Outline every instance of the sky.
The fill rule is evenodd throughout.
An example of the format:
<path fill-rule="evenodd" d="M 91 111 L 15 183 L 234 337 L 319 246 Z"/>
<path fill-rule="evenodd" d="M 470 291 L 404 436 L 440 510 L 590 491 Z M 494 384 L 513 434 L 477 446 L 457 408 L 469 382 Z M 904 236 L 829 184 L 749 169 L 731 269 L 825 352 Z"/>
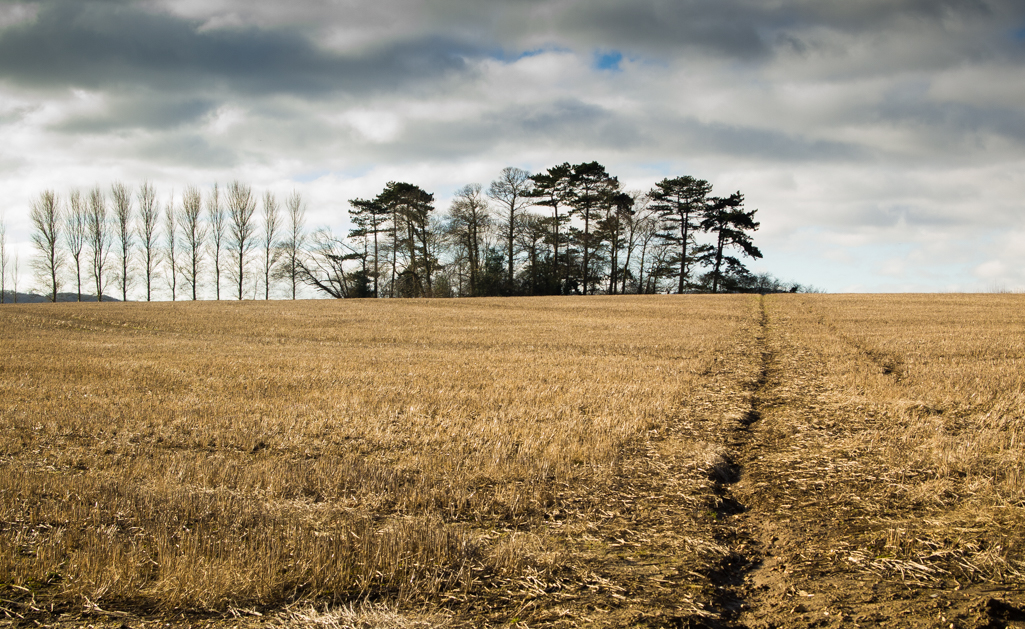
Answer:
<path fill-rule="evenodd" d="M 435 193 L 438 209 L 446 209 L 455 191 L 470 182 L 489 184 L 506 165 L 537 172 L 564 162 L 599 161 L 629 189 L 648 190 L 662 178 L 689 175 L 710 181 L 717 196 L 740 190 L 762 224 L 754 239 L 765 257 L 749 267 L 830 292 L 918 292 L 1025 290 L 1025 4 L 1019 0 L 379 0 L 49 0 L 41 2 L 0 1 L 0 211 L 24 275 L 18 287 L 31 287 L 28 206 L 47 188 L 59 193 L 151 181 L 165 201 L 189 184 L 205 188 L 237 179 L 282 198 L 295 189 L 308 201 L 310 225 L 346 230 L 348 199 L 374 196 L 388 181 L 407 181 Z"/>

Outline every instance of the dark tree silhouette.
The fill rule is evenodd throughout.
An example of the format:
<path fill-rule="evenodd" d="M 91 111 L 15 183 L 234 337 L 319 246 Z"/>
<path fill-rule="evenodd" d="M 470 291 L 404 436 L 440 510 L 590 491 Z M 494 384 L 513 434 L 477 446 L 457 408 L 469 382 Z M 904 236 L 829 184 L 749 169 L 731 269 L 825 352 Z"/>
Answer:
<path fill-rule="evenodd" d="M 760 250 L 754 245 L 748 232 L 756 231 L 761 224 L 753 219 L 756 210 L 743 210 L 744 197 L 739 191 L 725 198 L 712 197 L 700 223 L 701 228 L 713 235 L 715 242 L 703 258 L 711 269 L 710 273 L 713 293 L 718 292 L 723 283 L 723 269 L 724 263 L 731 275 L 746 274 L 746 268 L 737 257 L 724 254 L 727 247 L 739 250 L 742 254 L 752 258 L 763 258 Z"/>
<path fill-rule="evenodd" d="M 658 213 L 663 223 L 664 229 L 660 235 L 662 239 L 675 245 L 678 251 L 675 261 L 679 268 L 677 292 L 682 293 L 686 290 L 690 275 L 693 258 L 689 250 L 707 205 L 707 196 L 711 191 L 712 187 L 707 181 L 688 176 L 663 179 L 648 193 L 652 200 L 652 209 Z"/>
<path fill-rule="evenodd" d="M 605 216 L 599 221 L 599 228 L 602 240 L 608 243 L 609 265 L 609 277 L 608 294 L 616 294 L 620 277 L 624 270 L 620 268 L 620 252 L 626 241 L 626 230 L 629 224 L 629 219 L 633 214 L 634 197 L 619 190 L 618 186 L 609 189 L 603 202 Z"/>
<path fill-rule="evenodd" d="M 569 267 L 561 262 L 559 254 L 561 240 L 560 236 L 562 227 L 568 222 L 570 217 L 566 213 L 560 214 L 560 208 L 568 206 L 572 196 L 571 176 L 573 169 L 568 162 L 548 169 L 544 172 L 530 176 L 534 184 L 528 195 L 535 200 L 535 205 L 550 207 L 553 213 L 551 224 L 553 253 L 553 264 L 558 275 L 560 268 Z M 565 286 L 565 274 L 559 276 Z"/>
<path fill-rule="evenodd" d="M 379 194 L 378 198 L 368 200 L 355 198 L 349 201 L 351 208 L 349 215 L 355 227 L 349 232 L 349 237 L 363 239 L 367 246 L 365 253 L 368 258 L 370 257 L 369 244 L 373 242 L 373 252 L 372 256 L 373 266 L 368 275 L 372 275 L 373 289 L 373 296 L 380 296 L 380 253 L 381 249 L 380 234 L 387 231 L 385 227 L 391 214 Z"/>
<path fill-rule="evenodd" d="M 428 297 L 433 296 L 433 277 L 439 265 L 435 253 L 436 237 L 431 220 L 432 216 L 434 195 L 425 191 L 418 186 L 402 182 L 390 182 L 379 197 L 384 207 L 388 208 L 393 217 L 396 249 L 401 249 L 406 258 L 403 273 L 403 294 L 407 296 Z M 397 272 L 393 266 L 393 276 Z M 399 279 L 395 275 L 393 283 Z M 392 287 L 393 294 L 396 287 Z"/>
<path fill-rule="evenodd" d="M 600 218 L 599 213 L 603 202 L 607 202 L 612 190 L 618 190 L 618 180 L 607 173 L 605 167 L 597 162 L 590 162 L 574 165 L 570 179 L 572 194 L 571 200 L 572 212 L 583 220 L 583 230 L 579 232 L 578 240 L 582 250 L 582 270 L 583 294 L 592 294 L 595 277 L 591 264 L 591 258 L 597 244 L 592 228 L 595 222 Z"/>

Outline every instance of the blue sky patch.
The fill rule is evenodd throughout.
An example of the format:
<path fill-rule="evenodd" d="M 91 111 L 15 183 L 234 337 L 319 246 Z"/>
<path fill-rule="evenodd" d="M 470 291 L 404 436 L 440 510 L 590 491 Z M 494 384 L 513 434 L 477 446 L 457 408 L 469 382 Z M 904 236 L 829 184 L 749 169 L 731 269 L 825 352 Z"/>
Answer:
<path fill-rule="evenodd" d="M 595 54 L 594 65 L 596 69 L 616 72 L 621 70 L 620 63 L 623 57 L 621 52 L 614 50 L 609 51 L 600 51 Z"/>

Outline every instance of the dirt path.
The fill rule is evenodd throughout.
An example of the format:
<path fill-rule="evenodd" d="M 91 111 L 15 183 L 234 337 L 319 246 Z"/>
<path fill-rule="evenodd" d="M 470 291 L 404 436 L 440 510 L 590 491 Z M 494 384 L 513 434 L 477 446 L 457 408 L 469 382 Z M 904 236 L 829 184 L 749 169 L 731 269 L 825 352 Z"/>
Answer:
<path fill-rule="evenodd" d="M 721 555 L 714 569 L 707 574 L 715 593 L 712 605 L 718 616 L 695 624 L 710 627 L 740 627 L 739 620 L 743 615 L 751 612 L 754 597 L 752 590 L 753 575 L 763 567 L 765 551 L 760 532 L 761 522 L 748 503 L 749 496 L 740 490 L 750 467 L 758 463 L 751 458 L 751 451 L 756 448 L 757 426 L 761 418 L 770 367 L 774 360 L 774 354 L 767 342 L 769 324 L 764 299 L 758 301 L 758 326 L 753 331 L 753 338 L 746 350 L 757 359 L 756 377 L 748 388 L 744 412 L 730 421 L 722 432 L 724 451 L 720 465 L 713 469 L 710 478 L 713 483 L 715 522 L 712 533 L 714 541 L 722 547 Z"/>

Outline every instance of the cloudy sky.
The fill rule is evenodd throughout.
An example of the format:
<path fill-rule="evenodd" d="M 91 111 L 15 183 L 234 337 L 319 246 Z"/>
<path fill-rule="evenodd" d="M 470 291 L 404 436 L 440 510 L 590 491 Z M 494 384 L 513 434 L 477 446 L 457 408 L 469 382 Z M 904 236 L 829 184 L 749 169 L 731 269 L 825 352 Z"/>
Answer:
<path fill-rule="evenodd" d="M 165 197 L 189 184 L 204 187 L 238 178 L 281 195 L 299 189 L 309 202 L 311 223 L 345 229 L 348 198 L 374 195 L 390 180 L 410 181 L 436 193 L 439 208 L 446 208 L 454 190 L 470 182 L 489 183 L 505 165 L 536 172 L 558 163 L 598 160 L 631 189 L 647 189 L 664 177 L 691 175 L 711 181 L 718 195 L 741 190 L 763 224 L 755 239 L 766 257 L 752 268 L 831 291 L 1025 290 L 1025 4 L 1018 0 L 339 0 L 82 0 L 0 1 L 0 209 L 24 268 L 31 253 L 27 216 L 30 202 L 48 187 L 58 192 L 150 180 Z"/>

